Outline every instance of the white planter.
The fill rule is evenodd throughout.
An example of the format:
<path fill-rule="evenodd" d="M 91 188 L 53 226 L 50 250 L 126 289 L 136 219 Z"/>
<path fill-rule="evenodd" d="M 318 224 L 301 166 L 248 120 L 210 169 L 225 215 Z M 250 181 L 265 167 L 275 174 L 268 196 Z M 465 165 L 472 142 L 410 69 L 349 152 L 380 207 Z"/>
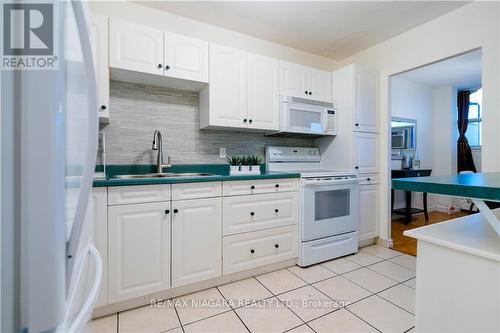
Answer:
<path fill-rule="evenodd" d="M 250 173 L 250 166 L 246 166 L 242 165 L 240 170 L 242 174 L 243 173 L 247 173 L 246 174 Z"/>
<path fill-rule="evenodd" d="M 253 174 L 260 174 L 260 165 L 254 165 L 250 166 L 250 173 Z"/>
<path fill-rule="evenodd" d="M 240 166 L 238 165 L 230 165 L 230 175 L 235 175 L 240 173 Z"/>

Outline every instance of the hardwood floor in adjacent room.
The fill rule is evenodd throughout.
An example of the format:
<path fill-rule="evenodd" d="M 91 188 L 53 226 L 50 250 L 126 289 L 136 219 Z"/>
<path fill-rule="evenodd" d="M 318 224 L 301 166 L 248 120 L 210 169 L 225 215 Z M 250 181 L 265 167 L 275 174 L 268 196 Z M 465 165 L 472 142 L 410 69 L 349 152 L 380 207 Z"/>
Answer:
<path fill-rule="evenodd" d="M 404 224 L 404 217 L 393 218 L 391 225 L 391 237 L 393 240 L 393 250 L 416 256 L 417 252 L 417 240 L 403 235 L 403 231 L 415 228 L 420 227 L 425 225 L 425 219 L 423 214 L 413 215 L 411 222 L 407 225 Z M 450 215 L 440 212 L 429 212 L 429 219 L 428 224 L 436 223 L 456 218 L 467 215 L 465 212 L 461 212 Z"/>

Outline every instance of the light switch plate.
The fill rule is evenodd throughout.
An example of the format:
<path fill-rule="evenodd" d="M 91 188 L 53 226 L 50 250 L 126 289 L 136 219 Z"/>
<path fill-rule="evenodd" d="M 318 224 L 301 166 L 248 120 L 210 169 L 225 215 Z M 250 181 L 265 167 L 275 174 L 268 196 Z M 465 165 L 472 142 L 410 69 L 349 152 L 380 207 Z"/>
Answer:
<path fill-rule="evenodd" d="M 220 158 L 226 158 L 226 148 L 221 147 L 220 149 L 220 153 L 219 154 Z"/>

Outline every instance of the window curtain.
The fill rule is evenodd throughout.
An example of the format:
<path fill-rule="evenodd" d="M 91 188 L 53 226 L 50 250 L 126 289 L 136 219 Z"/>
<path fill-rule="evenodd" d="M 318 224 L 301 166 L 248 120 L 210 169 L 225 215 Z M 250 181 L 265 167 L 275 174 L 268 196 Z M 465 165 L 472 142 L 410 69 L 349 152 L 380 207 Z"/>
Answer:
<path fill-rule="evenodd" d="M 474 163 L 470 146 L 466 137 L 466 133 L 468 125 L 469 103 L 470 91 L 460 91 L 457 96 L 458 116 L 458 127 L 459 137 L 457 143 L 457 172 L 466 171 L 471 171 L 476 172 L 476 168 Z"/>

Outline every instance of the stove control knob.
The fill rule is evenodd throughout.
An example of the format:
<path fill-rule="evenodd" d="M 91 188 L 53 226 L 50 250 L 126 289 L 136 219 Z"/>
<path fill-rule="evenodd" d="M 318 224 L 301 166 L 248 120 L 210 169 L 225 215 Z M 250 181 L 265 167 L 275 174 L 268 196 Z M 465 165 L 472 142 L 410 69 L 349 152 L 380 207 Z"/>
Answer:
<path fill-rule="evenodd" d="M 276 153 L 278 152 L 274 151 L 271 153 L 275 156 L 278 154 Z"/>
<path fill-rule="evenodd" d="M 282 155 L 282 151 L 280 151 L 282 150 L 278 151 L 278 155 Z"/>

